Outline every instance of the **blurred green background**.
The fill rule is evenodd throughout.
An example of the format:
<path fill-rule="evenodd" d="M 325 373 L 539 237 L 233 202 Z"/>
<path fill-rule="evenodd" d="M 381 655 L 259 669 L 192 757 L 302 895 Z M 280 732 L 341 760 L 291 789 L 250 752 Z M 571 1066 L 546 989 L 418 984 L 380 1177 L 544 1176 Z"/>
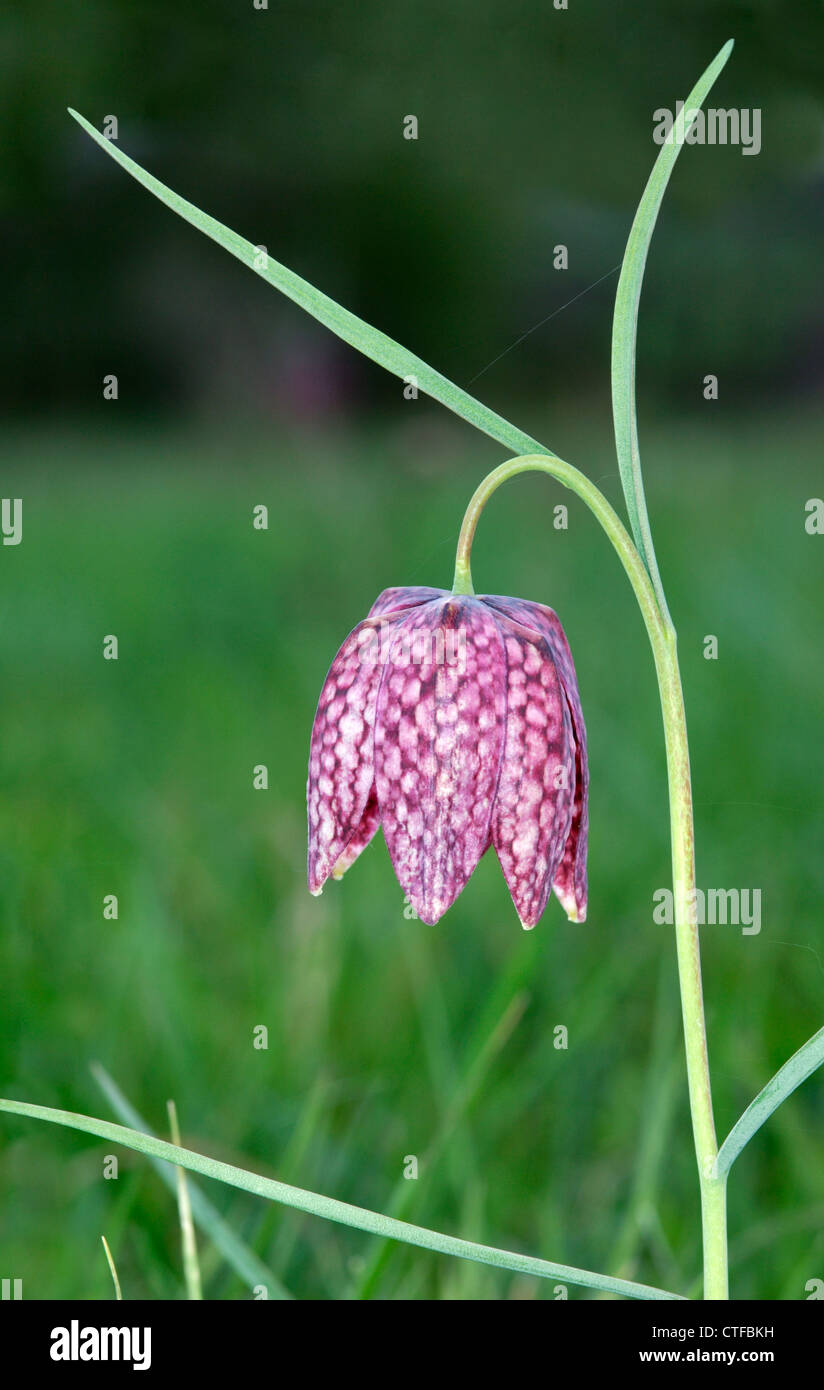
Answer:
<path fill-rule="evenodd" d="M 694 1293 L 701 1243 L 671 932 L 652 923 L 652 894 L 670 874 L 663 743 L 651 657 L 629 587 L 586 509 L 541 477 L 521 479 L 490 504 L 474 549 L 478 588 L 548 601 L 562 616 L 575 656 L 589 733 L 592 781 L 589 922 L 573 927 L 552 904 L 534 934 L 523 935 L 492 855 L 436 929 L 408 919 L 380 836 L 343 882 L 313 901 L 304 888 L 306 750 L 318 692 L 337 645 L 388 584 L 449 584 L 457 529 L 470 491 L 503 451 L 353 354 L 160 206 L 101 155 L 64 114 L 70 103 L 98 125 L 116 114 L 121 146 L 167 182 L 455 378 L 586 471 L 623 510 L 610 426 L 608 360 L 614 274 L 653 156 L 652 111 L 675 105 L 728 36 L 737 46 L 710 104 L 761 109 L 763 150 L 699 147 L 683 151 L 656 232 L 640 317 L 641 446 L 658 557 L 679 636 L 692 748 L 700 884 L 762 890 L 761 934 L 718 925 L 701 933 L 718 1130 L 724 1134 L 769 1075 L 822 1024 L 822 752 L 824 539 L 805 533 L 805 501 L 822 494 L 824 6 L 755 2 L 656 5 L 521 3 L 305 5 L 94 3 L 4 8 L 0 213 L 8 330 L 0 347 L 2 495 L 24 499 L 24 543 L 1 549 L 0 1094 L 114 1118 L 87 1068 L 97 1058 L 159 1132 L 174 1096 L 188 1145 L 321 1192 L 471 1238 Z M 102 1179 L 105 1143 L 8 1117 L 0 1127 L 0 1265 L 33 1298 L 111 1296 L 99 1235 L 110 1240 L 126 1298 L 184 1296 L 174 1202 L 144 1159 L 122 1150 L 118 1181 Z M 813 1078 L 783 1107 L 738 1160 L 729 1184 L 733 1294 L 795 1300 L 824 1272 L 824 1086 Z M 366 1236 L 210 1185 L 208 1195 L 296 1298 L 554 1298 L 554 1286 L 403 1248 L 383 1250 Z M 241 1280 L 201 1241 L 207 1297 L 248 1297 Z M 552 505 L 569 503 L 569 530 L 552 529 Z M 268 764 L 270 790 L 252 790 L 252 767 Z M 105 634 L 118 634 L 119 661 L 101 659 Z M 702 399 L 705 374 L 718 374 L 719 401 Z M 569 246 L 569 270 L 553 270 L 552 247 Z M 119 400 L 102 400 L 105 374 L 118 375 Z M 102 919 L 107 893 L 119 895 L 119 920 Z M 269 531 L 250 524 L 258 503 L 269 505 Z M 408 113 L 419 116 L 419 140 L 401 138 Z M 409 1154 L 419 1157 L 418 1181 L 401 1178 Z M 706 635 L 718 636 L 718 661 L 703 659 Z M 269 1027 L 268 1051 L 251 1045 L 258 1024 Z"/>

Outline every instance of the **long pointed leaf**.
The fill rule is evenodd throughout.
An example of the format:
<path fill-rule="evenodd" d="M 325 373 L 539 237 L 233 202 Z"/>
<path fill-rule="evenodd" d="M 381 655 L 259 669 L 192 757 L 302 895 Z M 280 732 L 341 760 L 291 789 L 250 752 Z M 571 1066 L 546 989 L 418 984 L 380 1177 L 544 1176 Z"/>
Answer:
<path fill-rule="evenodd" d="M 376 1212 L 276 1181 L 131 1129 L 84 1115 L 18 1101 L 0 1099 L 0 1111 L 46 1121 L 91 1134 L 169 1163 L 177 1165 L 270 1200 L 368 1232 L 445 1254 L 467 1259 L 521 1273 L 599 1289 L 642 1300 L 675 1300 L 682 1296 L 664 1290 L 460 1239 L 388 1217 Z"/>
<path fill-rule="evenodd" d="M 723 1177 L 754 1134 L 797 1087 L 824 1063 L 824 1026 L 787 1061 L 766 1085 L 738 1120 L 722 1145 L 717 1158 L 717 1174 Z"/>
<path fill-rule="evenodd" d="M 117 145 L 102 135 L 80 114 L 68 107 L 70 114 L 102 149 L 163 203 L 230 253 L 318 320 L 343 340 L 401 379 L 415 376 L 417 387 L 481 431 L 519 454 L 546 451 L 544 446 L 497 414 L 385 334 L 363 321 L 241 236 L 202 211 L 167 187 L 121 151 Z"/>
<path fill-rule="evenodd" d="M 733 47 L 732 39 L 720 51 L 689 94 L 668 138 L 662 145 L 637 210 L 628 239 L 616 293 L 612 343 L 612 397 L 616 447 L 623 488 L 635 543 L 644 560 L 664 616 L 669 617 L 654 551 L 644 492 L 638 439 L 635 396 L 635 368 L 638 312 L 644 272 L 651 240 L 664 194 L 678 154 L 705 98 L 728 59 Z"/>

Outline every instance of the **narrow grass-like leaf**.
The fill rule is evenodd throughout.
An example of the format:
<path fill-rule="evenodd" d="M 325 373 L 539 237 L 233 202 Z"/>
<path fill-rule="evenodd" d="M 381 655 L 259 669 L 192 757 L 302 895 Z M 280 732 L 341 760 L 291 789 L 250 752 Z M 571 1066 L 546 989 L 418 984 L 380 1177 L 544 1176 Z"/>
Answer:
<path fill-rule="evenodd" d="M 190 1202 L 195 1222 L 220 1252 L 226 1261 L 251 1290 L 261 1285 L 267 1288 L 269 1298 L 275 1300 L 289 1300 L 293 1297 L 273 1272 L 233 1230 L 198 1186 L 190 1181 L 188 1185 Z M 129 1127 L 154 1137 L 150 1127 L 139 1113 L 130 1103 L 101 1064 L 93 1061 L 90 1065 L 90 1071 L 117 1116 Z M 163 1181 L 173 1194 L 177 1192 L 176 1171 L 150 1155 L 151 1162 Z"/>
<path fill-rule="evenodd" d="M 497 414 L 382 332 L 363 321 L 254 245 L 171 190 L 121 151 L 117 145 L 102 135 L 80 114 L 68 107 L 70 114 L 102 149 L 163 203 L 230 253 L 349 344 L 399 378 L 414 377 L 420 389 L 484 433 L 518 453 L 545 452 L 545 447 Z"/>
<path fill-rule="evenodd" d="M 101 1239 L 113 1282 L 115 1291 L 115 1296 L 117 1301 L 122 1301 L 122 1291 L 114 1260 L 105 1236 L 101 1235 Z"/>
<path fill-rule="evenodd" d="M 178 1211 L 180 1220 L 184 1273 L 188 1297 L 191 1302 L 202 1300 L 202 1285 L 188 1184 L 185 1169 L 177 1165 L 176 1173 Z M 167 1103 L 172 1142 L 180 1147 L 180 1133 L 175 1102 L 171 1098 Z"/>
<path fill-rule="evenodd" d="M 387 1217 L 379 1213 L 280 1182 L 174 1145 L 143 1133 L 88 1116 L 8 1099 L 0 1099 L 0 1111 L 53 1123 L 91 1134 L 160 1160 L 183 1167 L 261 1197 L 377 1235 L 401 1241 L 439 1253 L 469 1259 L 511 1271 L 617 1293 L 640 1300 L 679 1300 L 682 1296 L 664 1290 L 464 1240 Z"/>
<path fill-rule="evenodd" d="M 633 536 L 647 568 L 663 615 L 670 619 L 657 565 L 645 499 L 638 439 L 635 394 L 637 324 L 642 283 L 650 244 L 664 194 L 678 154 L 706 96 L 729 58 L 734 43 L 731 39 L 721 50 L 691 91 L 658 155 L 637 210 L 628 239 L 616 293 L 612 341 L 612 402 L 617 455 Z"/>
<path fill-rule="evenodd" d="M 717 1161 L 718 1176 L 726 1176 L 735 1160 L 755 1133 L 796 1088 L 824 1063 L 824 1026 L 785 1063 L 761 1091 L 735 1124 L 720 1148 Z"/>

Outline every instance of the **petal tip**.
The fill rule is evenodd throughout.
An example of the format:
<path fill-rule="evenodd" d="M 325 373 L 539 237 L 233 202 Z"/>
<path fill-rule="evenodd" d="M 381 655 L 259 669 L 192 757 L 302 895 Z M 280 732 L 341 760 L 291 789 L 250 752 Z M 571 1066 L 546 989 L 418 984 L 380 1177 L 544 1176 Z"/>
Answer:
<path fill-rule="evenodd" d="M 565 896 L 558 895 L 559 901 L 569 921 L 575 923 L 583 923 L 586 919 L 587 911 L 586 904 L 579 904 L 573 895 Z"/>

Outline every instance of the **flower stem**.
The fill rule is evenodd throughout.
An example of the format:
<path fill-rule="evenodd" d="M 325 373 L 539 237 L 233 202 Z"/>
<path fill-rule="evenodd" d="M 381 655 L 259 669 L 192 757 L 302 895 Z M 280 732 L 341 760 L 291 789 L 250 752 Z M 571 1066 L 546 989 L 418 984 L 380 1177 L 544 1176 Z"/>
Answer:
<path fill-rule="evenodd" d="M 650 639 L 658 681 L 664 727 L 669 791 L 675 933 L 691 1117 L 701 1196 L 704 1264 L 704 1299 L 715 1300 L 728 1298 L 726 1211 L 726 1179 L 716 1176 L 717 1144 L 713 1114 L 702 988 L 699 935 L 695 909 L 695 860 L 690 765 L 682 685 L 677 656 L 676 634 L 668 615 L 659 606 L 647 569 L 618 515 L 597 487 L 580 471 L 553 455 L 535 454 L 510 459 L 491 472 L 478 487 L 467 508 L 459 537 L 453 591 L 457 594 L 473 594 L 470 553 L 477 524 L 486 502 L 502 483 L 519 474 L 532 471 L 546 472 L 576 493 L 587 504 L 607 534 L 632 584 Z"/>

